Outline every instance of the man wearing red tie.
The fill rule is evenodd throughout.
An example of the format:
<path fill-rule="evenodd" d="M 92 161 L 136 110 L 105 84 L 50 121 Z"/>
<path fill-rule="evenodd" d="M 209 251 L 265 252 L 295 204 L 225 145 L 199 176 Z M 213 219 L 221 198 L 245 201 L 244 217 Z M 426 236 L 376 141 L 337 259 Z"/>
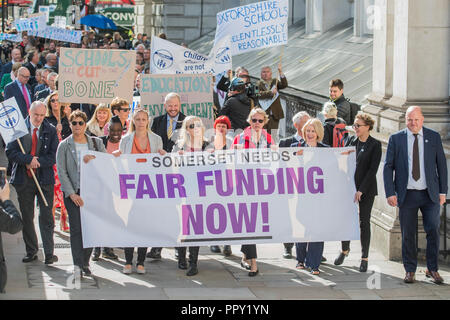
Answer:
<path fill-rule="evenodd" d="M 45 256 L 45 264 L 51 264 L 59 260 L 54 254 L 54 242 L 53 238 L 54 228 L 54 220 L 52 212 L 55 180 L 53 166 L 56 161 L 56 153 L 58 144 L 58 140 L 55 127 L 44 119 L 47 111 L 45 104 L 39 101 L 31 103 L 30 110 L 30 116 L 24 120 L 30 133 L 20 138 L 24 151 L 23 153 L 17 141 L 10 142 L 6 148 L 6 153 L 8 160 L 12 163 L 11 180 L 10 182 L 17 191 L 19 205 L 23 221 L 23 237 L 26 249 L 26 255 L 22 261 L 26 263 L 37 259 L 38 248 L 38 241 L 34 225 L 34 219 L 35 197 L 37 197 L 39 205 L 39 225 Z M 48 205 L 46 206 L 40 194 L 33 178 L 30 170 L 33 170 L 41 188 Z"/>
<path fill-rule="evenodd" d="M 5 100 L 6 100 L 12 97 L 15 97 L 18 105 L 22 113 L 23 118 L 27 118 L 31 104 L 34 100 L 31 88 L 28 84 L 30 78 L 30 74 L 29 70 L 25 67 L 21 67 L 18 71 L 18 75 L 17 79 L 6 86 L 4 92 Z"/>

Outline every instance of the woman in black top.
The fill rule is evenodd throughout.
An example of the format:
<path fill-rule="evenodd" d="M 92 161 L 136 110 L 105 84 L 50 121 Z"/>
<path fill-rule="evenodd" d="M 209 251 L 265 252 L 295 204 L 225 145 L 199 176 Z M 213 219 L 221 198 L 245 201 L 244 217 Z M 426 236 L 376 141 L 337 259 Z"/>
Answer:
<path fill-rule="evenodd" d="M 368 256 L 371 236 L 370 225 L 371 212 L 375 196 L 377 195 L 377 185 L 376 176 L 381 158 L 381 142 L 370 136 L 370 131 L 373 129 L 374 121 L 368 114 L 360 113 L 356 116 L 353 127 L 357 135 L 350 138 L 346 146 L 356 146 L 356 169 L 354 178 L 356 187 L 355 202 L 359 202 L 359 211 L 361 235 L 362 257 L 361 259 L 360 272 L 366 272 L 368 265 Z M 342 251 L 333 264 L 340 265 L 348 255 L 350 250 L 350 241 L 342 241 Z"/>

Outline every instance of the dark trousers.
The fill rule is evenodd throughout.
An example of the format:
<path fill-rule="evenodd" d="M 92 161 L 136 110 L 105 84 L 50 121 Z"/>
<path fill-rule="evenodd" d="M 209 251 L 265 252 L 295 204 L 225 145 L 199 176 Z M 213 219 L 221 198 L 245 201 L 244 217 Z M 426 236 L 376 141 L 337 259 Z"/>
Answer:
<path fill-rule="evenodd" d="M 40 231 L 45 255 L 53 255 L 54 251 L 54 219 L 52 211 L 54 192 L 54 185 L 41 185 L 41 189 L 48 204 L 48 206 L 45 205 L 41 196 L 33 179 L 26 176 L 25 179 L 25 183 L 21 185 L 14 185 L 18 196 L 18 200 L 23 222 L 23 237 L 25 244 L 27 255 L 33 255 L 37 253 L 39 249 L 37 236 L 34 224 L 35 197 L 37 197 L 39 206 L 39 227 Z"/>
<path fill-rule="evenodd" d="M 372 209 L 375 197 L 373 196 L 365 198 L 363 194 L 361 201 L 359 203 L 360 233 L 360 237 L 362 250 L 362 258 L 368 258 L 370 244 L 371 234 L 370 224 L 371 214 Z M 342 251 L 346 251 L 350 250 L 350 241 L 342 241 Z"/>
<path fill-rule="evenodd" d="M 147 251 L 147 247 L 139 247 L 138 250 L 137 265 L 141 265 L 144 266 L 144 264 L 146 256 Z M 128 248 L 124 248 L 125 257 L 126 261 L 126 264 L 132 264 L 134 252 L 134 247 L 130 247 Z"/>
<path fill-rule="evenodd" d="M 415 272 L 417 268 L 417 257 L 416 236 L 418 213 L 420 208 L 423 218 L 423 223 L 427 241 L 426 253 L 427 267 L 429 271 L 438 271 L 438 264 L 439 246 L 440 238 L 439 234 L 440 222 L 440 204 L 432 201 L 429 196 L 427 190 L 418 191 L 416 190 L 408 190 L 404 201 L 399 211 L 400 224 L 402 236 L 402 258 L 404 267 L 407 272 Z"/>
<path fill-rule="evenodd" d="M 257 257 L 257 249 L 255 244 L 250 244 L 252 245 L 242 245 L 241 248 L 241 252 L 245 255 L 245 259 L 249 260 L 250 259 L 256 259 Z"/>
<path fill-rule="evenodd" d="M 80 267 L 80 268 L 89 266 L 89 261 L 93 248 L 83 248 L 82 237 L 81 221 L 80 214 L 80 207 L 74 204 L 72 200 L 68 197 L 64 199 L 64 203 L 68 213 L 70 229 L 70 239 L 71 249 L 73 260 L 74 265 Z"/>
<path fill-rule="evenodd" d="M 324 242 L 310 242 L 306 243 L 304 242 L 302 243 L 296 243 L 296 257 L 298 262 L 304 263 L 306 267 L 310 268 L 313 270 L 318 270 L 320 265 L 323 252 L 324 248 Z"/>
<path fill-rule="evenodd" d="M 292 249 L 294 245 L 294 243 L 284 243 L 285 250 L 286 249 Z"/>
<path fill-rule="evenodd" d="M 197 246 L 195 247 L 189 247 L 189 262 L 195 264 L 197 264 L 199 251 L 199 247 Z M 184 261 L 186 258 L 186 247 L 178 247 L 178 260 L 180 261 Z"/>

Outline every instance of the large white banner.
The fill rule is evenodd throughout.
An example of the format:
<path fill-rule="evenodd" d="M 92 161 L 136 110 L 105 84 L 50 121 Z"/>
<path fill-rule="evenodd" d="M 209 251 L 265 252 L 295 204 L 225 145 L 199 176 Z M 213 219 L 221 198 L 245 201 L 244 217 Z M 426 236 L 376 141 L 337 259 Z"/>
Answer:
<path fill-rule="evenodd" d="M 151 46 L 151 63 L 150 70 L 152 74 L 188 74 L 209 73 L 216 75 L 227 70 L 232 69 L 231 46 L 230 37 L 224 37 L 218 42 L 215 45 L 208 56 L 200 54 L 195 51 L 176 44 L 158 37 L 152 37 Z"/>
<path fill-rule="evenodd" d="M 66 42 L 77 43 L 77 44 L 81 43 L 82 34 L 82 30 L 74 30 L 50 26 L 46 26 L 45 28 L 37 30 L 29 31 L 28 34 L 33 36 L 50 39 L 60 41 Z"/>
<path fill-rule="evenodd" d="M 275 151 L 268 149 L 229 150 L 215 153 L 201 152 L 181 155 L 135 154 L 121 155 L 118 159 L 106 153 L 89 152 L 97 157 L 87 164 L 81 163 L 81 196 L 84 202 L 81 212 L 84 247 L 167 247 L 197 245 L 268 243 L 353 240 L 359 239 L 359 220 L 356 205 L 353 201 L 355 192 L 354 181 L 355 153 L 342 154 L 355 148 L 305 148 L 300 156 L 294 154 L 299 148 L 288 148 Z"/>
<path fill-rule="evenodd" d="M 20 33 L 23 31 L 35 31 L 44 29 L 47 25 L 47 18 L 45 14 L 41 14 L 28 18 L 15 19 L 14 24 L 18 32 Z"/>
<path fill-rule="evenodd" d="M 277 0 L 275 1 L 264 1 L 233 8 L 217 13 L 217 24 L 215 38 L 215 43 L 227 36 L 231 36 L 231 48 L 232 56 L 269 47 L 287 44 L 288 40 L 288 19 L 289 5 L 288 0 Z"/>

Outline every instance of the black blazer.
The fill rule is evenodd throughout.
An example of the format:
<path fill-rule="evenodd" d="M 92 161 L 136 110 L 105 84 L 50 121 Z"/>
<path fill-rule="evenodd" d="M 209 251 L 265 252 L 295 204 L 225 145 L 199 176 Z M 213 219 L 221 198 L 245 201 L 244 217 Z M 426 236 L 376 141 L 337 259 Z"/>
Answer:
<path fill-rule="evenodd" d="M 165 114 L 157 117 L 153 119 L 153 121 L 151 129 L 153 132 L 161 137 L 163 142 L 163 149 L 167 152 L 171 152 L 173 147 L 175 143 L 173 139 L 175 135 L 175 131 L 172 137 L 172 140 L 169 140 L 167 134 L 167 113 Z M 181 128 L 183 120 L 184 120 L 186 116 L 182 113 L 180 112 L 179 114 L 178 121 L 176 125 L 175 130 L 177 130 Z"/>
<path fill-rule="evenodd" d="M 24 97 L 21 89 L 16 82 L 17 81 L 13 81 L 5 87 L 4 94 L 5 100 L 6 100 L 12 97 L 15 97 L 18 105 L 22 113 L 23 118 L 25 119 L 28 115 L 28 110 L 25 99 Z M 31 102 L 30 100 L 29 102 L 31 107 L 31 104 L 34 100 L 34 95 L 32 94 L 32 90 L 30 85 L 26 84 L 26 87 L 29 93 Z"/>
<path fill-rule="evenodd" d="M 380 162 L 382 153 L 381 142 L 370 135 L 365 144 L 356 158 L 356 169 L 354 178 L 357 191 L 359 191 L 368 196 L 373 196 L 377 195 L 377 184 L 376 175 Z M 355 146 L 358 150 L 358 146 L 362 144 L 356 136 L 352 136 L 349 140 L 346 146 Z"/>
<path fill-rule="evenodd" d="M 293 147 L 297 147 L 299 143 L 299 141 L 294 137 L 296 136 L 292 136 L 285 139 L 280 140 L 279 145 L 279 147 L 282 147 L 287 148 L 293 146 Z M 301 138 L 300 142 L 300 144 L 302 140 Z"/>

